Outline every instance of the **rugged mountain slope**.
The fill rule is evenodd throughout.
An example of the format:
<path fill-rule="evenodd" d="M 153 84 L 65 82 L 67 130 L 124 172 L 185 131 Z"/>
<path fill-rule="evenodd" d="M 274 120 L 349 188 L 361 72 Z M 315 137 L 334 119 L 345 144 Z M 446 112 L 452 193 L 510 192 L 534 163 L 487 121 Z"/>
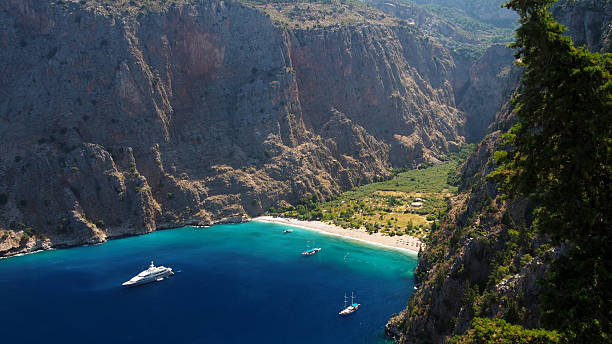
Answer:
<path fill-rule="evenodd" d="M 564 247 L 551 247 L 547 238 L 538 235 L 530 229 L 532 206 L 528 200 L 523 199 L 508 201 L 501 198 L 495 185 L 484 178 L 495 168 L 493 154 L 501 141 L 501 134 L 507 131 L 513 122 L 512 108 L 509 102 L 498 114 L 494 124 L 490 128 L 490 132 L 480 144 L 477 150 L 464 164 L 459 174 L 460 195 L 451 201 L 448 217 L 440 229 L 432 234 L 426 251 L 421 253 L 417 273 L 419 280 L 419 289 L 410 300 L 407 309 L 387 323 L 387 332 L 399 342 L 412 343 L 442 343 L 452 335 L 464 333 L 475 317 L 502 318 L 511 323 L 530 328 L 540 328 L 540 294 L 544 291 L 538 280 L 545 275 L 552 259 L 563 252 Z M 596 50 L 605 45 L 597 37 L 605 40 L 606 35 L 593 31 L 585 36 L 584 27 L 595 28 L 610 27 L 609 6 L 606 2 L 599 3 L 600 7 L 595 9 L 580 2 L 572 5 L 561 4 L 552 11 L 569 27 L 571 36 L 576 35 L 577 43 L 587 43 L 588 48 Z"/>
<path fill-rule="evenodd" d="M 464 85 L 471 62 L 457 61 L 448 49 L 404 21 L 365 6 L 341 5 L 243 3 L 211 0 L 132 2 L 7 0 L 0 5 L 0 136 L 0 256 L 49 247 L 83 244 L 191 223 L 206 224 L 222 221 L 238 221 L 279 203 L 292 202 L 309 193 L 323 199 L 343 189 L 387 175 L 390 165 L 411 165 L 456 148 L 464 142 L 464 123 L 469 115 L 456 103 L 458 85 Z"/>
<path fill-rule="evenodd" d="M 495 168 L 492 157 L 504 131 L 508 129 L 507 110 L 506 116 L 502 116 L 493 131 L 481 142 L 476 151 L 464 164 L 460 172 L 460 194 L 452 200 L 449 211 L 440 229 L 430 235 L 428 249 L 420 254 L 416 275 L 419 281 L 419 288 L 411 299 L 406 309 L 387 324 L 387 333 L 399 342 L 412 343 L 442 343 L 451 335 L 463 333 L 470 325 L 474 317 L 499 317 L 531 328 L 539 326 L 538 296 L 542 288 L 535 282 L 544 274 L 549 252 L 545 241 L 527 230 L 532 209 L 526 200 L 509 202 L 501 199 L 494 184 L 486 181 L 484 177 Z"/>
<path fill-rule="evenodd" d="M 512 50 L 505 46 L 512 40 L 512 29 L 499 29 L 491 25 L 487 26 L 473 19 L 466 19 L 462 17 L 465 21 L 460 24 L 435 15 L 432 11 L 425 7 L 420 7 L 406 1 L 370 0 L 372 5 L 389 14 L 402 19 L 410 25 L 423 31 L 434 37 L 448 47 L 456 66 L 453 77 L 452 82 L 456 106 L 466 114 L 466 122 L 464 134 L 468 142 L 478 142 L 484 135 L 495 114 L 508 96 L 501 93 L 505 89 L 510 89 L 519 81 L 515 78 L 508 79 L 510 69 L 514 59 Z M 499 39 L 502 43 L 490 43 Z M 447 11 L 454 11 L 446 7 L 442 7 Z"/>
<path fill-rule="evenodd" d="M 612 51 L 612 2 L 605 0 L 579 1 L 561 0 L 553 7 L 552 12 L 554 16 L 559 22 L 567 27 L 571 33 L 574 42 L 576 46 L 586 46 L 589 50 L 597 52 L 607 52 Z"/>
<path fill-rule="evenodd" d="M 407 0 L 417 4 L 426 5 L 442 6 L 459 10 L 486 23 L 490 23 L 502 27 L 515 27 L 518 16 L 513 12 L 499 7 L 504 2 L 500 0 Z"/>

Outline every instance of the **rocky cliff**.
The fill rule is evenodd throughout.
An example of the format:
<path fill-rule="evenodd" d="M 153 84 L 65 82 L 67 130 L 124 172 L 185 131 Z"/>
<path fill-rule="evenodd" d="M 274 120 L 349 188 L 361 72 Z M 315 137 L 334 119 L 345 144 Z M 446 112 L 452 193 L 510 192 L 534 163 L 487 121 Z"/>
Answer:
<path fill-rule="evenodd" d="M 383 0 L 370 0 L 371 4 L 385 13 L 392 15 L 425 32 L 434 37 L 448 47 L 456 67 L 450 80 L 456 105 L 465 115 L 466 121 L 463 132 L 468 142 L 477 142 L 483 138 L 495 115 L 509 95 L 502 92 L 511 88 L 518 82 L 517 77 L 509 78 L 511 67 L 514 61 L 513 51 L 503 43 L 492 43 L 491 36 L 498 35 L 502 42 L 510 42 L 512 35 L 512 30 L 478 24 L 463 17 L 454 22 L 438 16 L 433 12 L 428 11 L 428 7 L 420 7 L 405 1 Z M 489 15 L 494 18 L 516 18 L 511 11 L 498 8 L 501 1 L 492 9 Z M 452 2 L 447 5 L 453 8 L 460 5 L 471 9 L 471 4 L 461 2 Z M 496 1 L 488 3 L 485 7 L 490 8 Z M 477 18 L 481 16 L 474 14 Z M 469 23 L 464 24 L 462 20 Z M 474 58 L 475 53 L 478 57 Z"/>
<path fill-rule="evenodd" d="M 529 230 L 532 207 L 527 200 L 508 201 L 501 198 L 494 184 L 484 179 L 495 167 L 493 153 L 501 140 L 501 134 L 507 130 L 512 120 L 509 103 L 500 114 L 492 130 L 478 146 L 475 152 L 462 166 L 459 175 L 460 194 L 451 200 L 448 211 L 441 227 L 430 235 L 427 251 L 420 252 L 416 274 L 418 281 L 418 289 L 413 295 L 404 311 L 390 320 L 386 327 L 387 333 L 400 343 L 443 343 L 451 336 L 464 333 L 470 326 L 474 317 L 502 318 L 512 323 L 517 323 L 529 328 L 539 328 L 539 295 L 542 290 L 537 280 L 543 276 L 550 261 L 551 251 L 546 239 L 537 236 Z"/>
<path fill-rule="evenodd" d="M 508 130 L 513 123 L 512 105 L 509 101 L 500 110 L 486 137 L 481 141 L 473 155 L 463 164 L 457 175 L 460 194 L 451 200 L 448 213 L 440 229 L 430 235 L 427 250 L 419 254 L 419 264 L 417 268 L 418 288 L 402 313 L 392 318 L 386 326 L 387 333 L 401 343 L 445 343 L 451 336 L 464 333 L 470 326 L 474 317 L 502 318 L 510 323 L 532 328 L 540 328 L 540 295 L 544 290 L 538 280 L 545 276 L 552 259 L 563 251 L 563 247 L 552 247 L 546 237 L 539 236 L 530 227 L 533 207 L 529 200 L 519 199 L 510 201 L 502 199 L 495 184 L 485 178 L 496 167 L 493 153 L 499 149 L 502 134 Z M 610 51 L 606 46 L 611 25 L 609 4 L 605 1 L 597 2 L 561 2 L 553 8 L 553 15 L 569 28 L 569 33 L 577 43 L 595 51 Z M 510 72 L 509 80 L 516 79 L 520 74 L 520 70 L 513 68 Z"/>
<path fill-rule="evenodd" d="M 514 12 L 501 8 L 501 4 L 505 2 L 502 0 L 409 0 L 415 3 L 422 5 L 435 6 L 442 6 L 456 9 L 478 19 L 483 22 L 494 24 L 498 26 L 515 27 L 518 17 Z"/>
<path fill-rule="evenodd" d="M 605 0 L 579 1 L 561 0 L 553 7 L 552 12 L 557 21 L 567 27 L 576 46 L 584 46 L 588 49 L 595 52 L 608 52 L 612 51 L 612 2 Z"/>
<path fill-rule="evenodd" d="M 457 103 L 458 89 L 467 82 L 471 61 L 458 61 L 450 51 L 417 27 L 367 6 L 342 5 L 245 3 L 229 1 L 65 1 L 8 0 L 0 3 L 0 162 L 0 256 L 38 249 L 100 242 L 106 239 L 184 225 L 235 221 L 310 194 L 323 199 L 341 190 L 388 175 L 389 166 L 413 165 L 459 147 L 464 142 L 465 124 L 472 110 Z"/>

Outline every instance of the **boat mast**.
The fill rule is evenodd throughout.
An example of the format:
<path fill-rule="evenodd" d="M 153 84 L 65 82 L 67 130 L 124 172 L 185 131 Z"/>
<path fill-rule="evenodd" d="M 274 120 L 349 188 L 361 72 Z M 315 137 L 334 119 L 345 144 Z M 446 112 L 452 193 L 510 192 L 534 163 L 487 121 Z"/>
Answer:
<path fill-rule="evenodd" d="M 354 295 L 352 291 L 351 296 L 351 305 L 355 304 L 354 303 Z"/>
<path fill-rule="evenodd" d="M 344 308 L 347 308 L 347 296 L 345 292 L 344 299 Z"/>

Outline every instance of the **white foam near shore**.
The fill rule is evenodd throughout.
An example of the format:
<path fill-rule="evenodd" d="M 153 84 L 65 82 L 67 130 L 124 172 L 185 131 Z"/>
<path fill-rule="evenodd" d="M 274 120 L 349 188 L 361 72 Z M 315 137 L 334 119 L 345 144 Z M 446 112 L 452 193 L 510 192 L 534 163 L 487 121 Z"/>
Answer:
<path fill-rule="evenodd" d="M 22 256 L 29 255 L 46 251 L 50 250 L 54 250 L 54 248 L 49 248 L 51 249 L 40 249 L 32 251 L 26 252 L 24 252 L 8 256 L 0 256 L 0 259 L 10 258 L 13 257 L 17 257 Z"/>
<path fill-rule="evenodd" d="M 412 254 L 417 254 L 420 248 L 422 249 L 426 246 L 418 238 L 406 235 L 400 236 L 388 236 L 377 233 L 370 234 L 366 231 L 362 229 L 345 229 L 341 227 L 317 221 L 306 221 L 290 218 L 284 218 L 268 216 L 262 216 L 251 220 L 256 221 L 281 224 L 294 226 L 319 232 L 325 234 L 363 242 L 379 246 L 405 251 Z"/>

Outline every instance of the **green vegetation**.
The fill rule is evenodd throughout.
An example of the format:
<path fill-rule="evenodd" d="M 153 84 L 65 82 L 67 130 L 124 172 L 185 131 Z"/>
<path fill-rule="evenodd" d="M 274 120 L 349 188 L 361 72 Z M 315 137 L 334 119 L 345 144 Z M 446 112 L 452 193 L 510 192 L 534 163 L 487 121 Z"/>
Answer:
<path fill-rule="evenodd" d="M 508 44 L 512 42 L 514 30 L 514 27 L 497 27 L 491 24 L 484 23 L 470 16 L 460 9 L 436 5 L 429 4 L 421 6 L 426 10 L 445 20 L 459 28 L 460 33 L 469 39 L 462 41 L 457 41 L 441 33 L 437 34 L 435 32 L 431 32 L 437 39 L 445 42 L 453 49 L 460 54 L 475 59 L 479 58 L 487 48 L 494 44 Z"/>
<path fill-rule="evenodd" d="M 19 222 L 16 227 L 17 232 L 18 231 L 23 231 L 22 238 L 21 236 L 20 243 L 21 245 L 25 244 L 34 234 L 32 227 L 22 222 Z"/>
<path fill-rule="evenodd" d="M 612 298 L 612 286 L 610 282 L 611 261 L 606 255 L 612 231 L 612 84 L 612 55 L 591 53 L 583 48 L 574 48 L 570 38 L 563 36 L 564 28 L 553 20 L 548 9 L 555 0 L 510 0 L 506 6 L 520 13 L 522 26 L 517 30 L 517 41 L 512 46 L 518 49 L 517 55 L 526 71 L 523 81 L 524 86 L 515 101 L 518 121 L 505 136 L 505 145 L 511 149 L 497 152 L 495 156 L 500 165 L 489 177 L 497 182 L 507 197 L 528 196 L 538 207 L 534 213 L 534 228 L 552 238 L 554 244 L 564 246 L 564 252 L 551 264 L 551 271 L 546 280 L 547 292 L 543 297 L 542 322 L 546 328 L 560 330 L 571 342 L 592 343 L 608 342 L 610 330 L 610 302 Z"/>
<path fill-rule="evenodd" d="M 504 0 L 406 0 L 421 5 L 432 5 L 443 6 L 453 11 L 462 13 L 480 21 L 502 28 L 514 28 L 518 26 L 517 23 L 518 18 L 516 15 L 512 15 L 512 12 L 506 9 L 502 9 L 501 6 L 504 2 Z"/>
<path fill-rule="evenodd" d="M 57 5 L 62 5 L 72 3 L 84 8 L 96 8 L 98 11 L 102 9 L 112 16 L 120 13 L 124 15 L 127 14 L 136 14 L 153 11 L 159 12 L 176 5 L 187 3 L 188 0 L 58 0 L 54 1 Z"/>
<path fill-rule="evenodd" d="M 380 11 L 366 4 L 359 1 L 289 1 L 275 2 L 259 0 L 243 0 L 244 3 L 255 8 L 264 13 L 274 22 L 290 29 L 294 28 L 298 29 L 307 30 L 326 28 L 343 25 L 353 25 L 359 23 L 369 23 L 406 26 L 400 20 L 392 16 L 386 15 Z"/>
<path fill-rule="evenodd" d="M 396 170 L 392 179 L 361 186 L 341 194 L 333 200 L 321 203 L 311 198 L 303 199 L 301 203 L 296 206 L 283 209 L 271 209 L 267 214 L 274 215 L 282 214 L 288 217 L 294 217 L 305 220 L 320 220 L 333 223 L 344 228 L 364 228 L 371 233 L 380 232 L 391 236 L 407 234 L 423 238 L 431 229 L 436 229 L 438 220 L 446 211 L 448 197 L 456 194 L 458 187 L 448 184 L 448 176 L 454 173 L 462 157 L 466 157 L 475 146 L 467 145 L 461 152 L 449 155 L 446 162 L 437 165 L 407 170 Z"/>
<path fill-rule="evenodd" d="M 564 342 L 561 336 L 556 331 L 548 331 L 540 329 L 526 329 L 520 326 L 508 324 L 506 321 L 499 319 L 475 318 L 470 329 L 463 335 L 453 337 L 449 343 L 456 344 L 513 344 L 551 344 Z"/>
<path fill-rule="evenodd" d="M 503 0 L 466 0 L 462 1 L 454 0 L 402 0 L 419 7 L 450 24 L 452 29 L 445 24 L 434 21 L 431 28 L 426 33 L 452 49 L 457 54 L 474 60 L 479 58 L 487 48 L 494 44 L 510 44 L 513 39 L 514 29 L 518 26 L 516 17 L 512 15 L 510 11 L 499 8 Z M 453 34 L 449 36 L 449 30 L 453 30 Z M 505 16 L 503 12 L 508 12 Z"/>

